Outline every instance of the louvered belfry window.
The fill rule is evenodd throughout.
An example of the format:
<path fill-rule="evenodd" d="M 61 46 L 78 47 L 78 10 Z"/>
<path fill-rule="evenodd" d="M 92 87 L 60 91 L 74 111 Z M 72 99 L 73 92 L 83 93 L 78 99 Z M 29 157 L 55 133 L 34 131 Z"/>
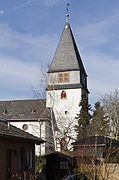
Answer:
<path fill-rule="evenodd" d="M 69 82 L 69 73 L 67 72 L 62 72 L 58 73 L 58 82 L 62 83 L 65 82 Z"/>

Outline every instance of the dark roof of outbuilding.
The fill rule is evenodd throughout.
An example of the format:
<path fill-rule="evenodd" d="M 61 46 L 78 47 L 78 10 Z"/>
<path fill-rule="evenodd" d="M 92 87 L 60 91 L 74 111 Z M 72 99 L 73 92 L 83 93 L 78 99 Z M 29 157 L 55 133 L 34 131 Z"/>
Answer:
<path fill-rule="evenodd" d="M 66 152 L 62 152 L 54 151 L 55 152 L 48 153 L 42 156 L 45 157 L 46 157 L 54 155 L 59 156 L 72 158 L 73 157 L 70 153 Z"/>
<path fill-rule="evenodd" d="M 53 59 L 48 71 L 49 73 L 56 72 L 70 71 L 79 70 L 86 75 L 86 74 L 81 58 L 76 44 L 73 36 L 72 31 L 69 24 L 67 23 L 66 23 L 62 34 L 57 48 Z"/>
<path fill-rule="evenodd" d="M 0 120 L 1 120 L 5 121 L 13 119 L 20 120 L 37 120 L 39 118 L 46 118 L 50 119 L 51 117 L 51 112 L 49 108 L 46 108 L 46 100 L 41 100 L 41 99 L 39 100 L 18 100 L 4 101 L 0 101 Z"/>
<path fill-rule="evenodd" d="M 114 144 L 118 144 L 119 146 L 119 141 L 114 139 L 102 136 L 89 136 L 78 140 L 77 141 L 72 143 L 72 145 L 77 146 L 83 146 L 88 145 L 88 146 L 92 145 L 93 146 L 94 145 L 95 147 L 95 144 L 100 145 L 107 144 L 105 145 Z"/>
<path fill-rule="evenodd" d="M 23 131 L 24 130 L 19 130 L 21 129 L 14 127 L 16 126 L 9 125 L 9 124 L 2 121 L 0 121 L 0 137 L 5 138 L 12 140 L 15 140 L 28 142 L 32 142 L 38 144 L 46 142 L 42 140 L 42 139 L 32 135 L 28 133 Z"/>
<path fill-rule="evenodd" d="M 74 151 L 66 151 L 66 153 L 70 155 L 74 158 L 74 157 L 83 156 L 89 156 L 91 155 L 87 152 L 82 150 L 76 150 Z"/>

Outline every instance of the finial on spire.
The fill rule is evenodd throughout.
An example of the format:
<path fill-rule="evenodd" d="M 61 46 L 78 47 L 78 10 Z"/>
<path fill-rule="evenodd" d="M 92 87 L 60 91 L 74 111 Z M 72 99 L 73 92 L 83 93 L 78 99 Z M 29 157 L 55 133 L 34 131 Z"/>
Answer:
<path fill-rule="evenodd" d="M 69 5 L 71 4 L 67 3 L 67 7 L 66 20 L 67 24 L 69 21 Z"/>

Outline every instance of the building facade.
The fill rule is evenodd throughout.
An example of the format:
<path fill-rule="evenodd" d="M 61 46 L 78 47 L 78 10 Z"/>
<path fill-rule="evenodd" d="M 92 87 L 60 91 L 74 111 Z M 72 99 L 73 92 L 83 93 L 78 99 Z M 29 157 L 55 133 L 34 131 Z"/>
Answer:
<path fill-rule="evenodd" d="M 3 180 L 13 180 L 24 179 L 28 180 L 34 177 L 35 173 L 35 143 L 38 144 L 44 143 L 44 141 L 43 140 L 32 135 L 21 130 L 20 129 L 10 125 L 9 124 L 2 121 L 0 121 L 0 179 Z"/>
<path fill-rule="evenodd" d="M 25 132 L 27 132 L 42 139 L 46 141 L 44 144 L 36 145 L 35 149 L 36 155 L 40 155 L 50 151 L 54 151 L 55 148 L 54 145 L 53 126 L 54 122 L 53 124 L 52 112 L 50 108 L 46 108 L 46 100 L 41 99 L 39 100 L 20 100 L 4 101 L 0 101 L 0 119 L 5 122 L 9 122 L 9 124 L 13 125 L 19 128 Z"/>
<path fill-rule="evenodd" d="M 71 147 L 70 143 L 74 140 L 76 139 L 75 125 L 77 125 L 77 122 L 76 117 L 79 112 L 79 103 L 81 100 L 82 94 L 86 93 L 87 97 L 89 92 L 87 86 L 87 75 L 82 62 L 77 46 L 74 39 L 72 31 L 68 22 L 66 22 L 64 29 L 62 34 L 57 48 L 51 64 L 48 71 L 48 81 L 47 90 L 46 103 L 46 107 L 51 108 L 53 109 L 55 117 L 59 130 L 56 135 L 55 133 L 56 142 L 56 146 L 59 150 L 60 146 L 60 141 L 62 138 L 66 138 L 66 143 L 70 142 L 67 148 Z"/>

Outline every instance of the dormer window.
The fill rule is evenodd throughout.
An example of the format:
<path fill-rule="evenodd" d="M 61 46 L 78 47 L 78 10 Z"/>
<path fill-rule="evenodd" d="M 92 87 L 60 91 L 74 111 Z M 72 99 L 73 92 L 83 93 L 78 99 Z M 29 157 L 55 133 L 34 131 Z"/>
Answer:
<path fill-rule="evenodd" d="M 37 109 L 33 108 L 31 110 L 32 113 L 36 112 L 36 110 Z"/>
<path fill-rule="evenodd" d="M 65 91 L 62 91 L 61 94 L 61 99 L 67 99 L 67 95 Z"/>
<path fill-rule="evenodd" d="M 69 82 L 69 73 L 67 72 L 62 72 L 58 73 L 58 82 L 62 83 L 65 82 Z"/>
<path fill-rule="evenodd" d="M 7 110 L 5 108 L 2 112 L 2 114 L 6 114 L 7 112 Z"/>
<path fill-rule="evenodd" d="M 68 111 L 65 111 L 65 115 L 69 114 L 68 113 Z"/>
<path fill-rule="evenodd" d="M 66 149 L 67 142 L 65 138 L 62 138 L 60 142 L 60 151 L 65 151 Z"/>

